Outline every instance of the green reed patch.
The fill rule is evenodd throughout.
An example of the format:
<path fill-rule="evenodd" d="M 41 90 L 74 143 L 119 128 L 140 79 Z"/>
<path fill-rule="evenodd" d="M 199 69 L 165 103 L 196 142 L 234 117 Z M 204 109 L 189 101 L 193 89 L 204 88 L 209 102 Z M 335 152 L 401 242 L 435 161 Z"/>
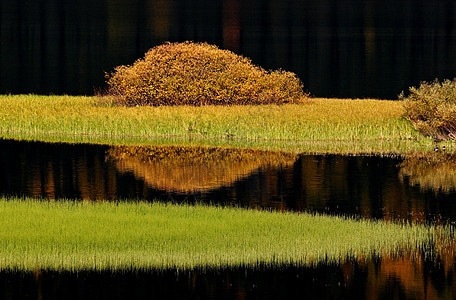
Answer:
<path fill-rule="evenodd" d="M 11 270 L 33 270 L 37 269 L 60 270 L 125 270 L 178 268 L 183 269 L 245 266 L 254 267 L 261 265 L 279 266 L 284 264 L 303 265 L 312 265 L 320 263 L 338 263 L 350 259 L 362 259 L 376 254 L 396 255 L 402 251 L 414 251 L 434 239 L 438 230 L 433 227 L 349 219 L 329 216 L 226 208 L 200 205 L 195 206 L 137 202 L 102 202 L 42 201 L 29 199 L 1 198 L 0 203 L 0 268 Z"/>

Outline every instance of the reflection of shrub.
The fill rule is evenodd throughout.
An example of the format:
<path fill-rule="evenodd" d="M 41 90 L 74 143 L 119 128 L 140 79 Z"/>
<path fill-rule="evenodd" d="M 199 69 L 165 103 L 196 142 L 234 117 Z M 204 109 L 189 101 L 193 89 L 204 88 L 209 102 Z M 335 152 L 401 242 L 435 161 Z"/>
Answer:
<path fill-rule="evenodd" d="M 292 164 L 296 160 L 296 156 L 292 154 L 254 150 L 231 149 L 218 147 L 195 147 L 161 146 L 135 147 L 125 146 L 119 146 L 108 149 L 107 158 L 115 162 L 117 168 L 122 172 L 132 172 L 135 176 L 144 180 L 146 184 L 154 188 L 170 191 L 190 192 L 214 189 L 233 184 L 237 180 L 250 174 L 261 167 L 275 166 Z"/>
<path fill-rule="evenodd" d="M 231 104 L 248 104 L 291 103 L 298 102 L 306 96 L 303 92 L 303 86 L 294 73 L 282 71 L 267 71 L 252 64 L 250 60 L 226 50 L 219 49 L 215 46 L 204 43 L 183 42 L 185 43 L 167 43 L 153 48 L 148 51 L 143 59 L 139 59 L 132 66 L 118 66 L 112 74 L 108 75 L 108 93 L 115 96 L 122 105 L 197 105 L 214 104 L 218 105 Z"/>
<path fill-rule="evenodd" d="M 456 156 L 443 153 L 413 153 L 415 154 L 408 155 L 405 160 L 400 164 L 400 179 L 408 178 L 411 185 L 418 185 L 423 189 L 430 189 L 430 190 L 447 192 L 456 190 Z"/>
<path fill-rule="evenodd" d="M 407 116 L 411 121 L 423 134 L 433 136 L 434 138 L 441 139 L 456 138 L 456 79 L 452 81 L 446 80 L 441 84 L 437 80 L 432 83 L 422 82 L 419 88 L 410 87 L 410 95 L 406 98 L 401 94 L 401 98 L 405 100 L 404 105 Z"/>

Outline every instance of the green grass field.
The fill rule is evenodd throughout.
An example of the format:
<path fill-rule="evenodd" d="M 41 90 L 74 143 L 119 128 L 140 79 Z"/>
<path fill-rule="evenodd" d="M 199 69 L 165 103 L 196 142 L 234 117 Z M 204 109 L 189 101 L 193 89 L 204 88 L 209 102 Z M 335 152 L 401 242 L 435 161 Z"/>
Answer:
<path fill-rule="evenodd" d="M 401 253 L 412 253 L 437 238 L 437 234 L 449 235 L 450 228 L 401 224 L 318 215 L 250 210 L 199 205 L 195 206 L 137 202 L 100 202 L 44 201 L 28 199 L 2 198 L 0 202 L 0 270 L 33 270 L 37 269 L 56 270 L 114 270 L 214 268 L 244 266 L 253 267 L 291 265 L 304 266 L 322 263 L 337 263 L 352 259 L 364 259 L 377 255 L 397 256 Z"/>
<path fill-rule="evenodd" d="M 378 255 L 398 256 L 402 253 L 418 253 L 416 258 L 420 259 L 421 249 L 444 249 L 438 245 L 426 245 L 436 241 L 453 242 L 451 228 L 401 224 L 318 215 L 249 210 L 198 205 L 194 206 L 136 202 L 103 202 L 51 201 L 10 198 L 0 198 L 0 270 L 114 270 L 215 268 L 243 266 L 247 267 L 293 265 L 304 266 L 322 263 L 337 263 L 352 259 L 363 259 Z M 424 137 L 403 118 L 403 108 L 401 102 L 371 100 L 313 99 L 303 104 L 248 106 L 231 106 L 117 107 L 93 97 L 17 95 L 0 96 L 0 138 L 6 138 L 61 142 L 80 142 L 119 145 L 156 145 L 215 146 L 296 152 L 358 154 L 362 153 L 403 154 L 413 151 L 432 151 L 434 144 L 432 140 Z M 455 147 L 451 142 L 447 142 L 447 151 L 451 152 Z"/>
<path fill-rule="evenodd" d="M 123 107 L 113 106 L 95 97 L 16 95 L 0 95 L 0 137 L 8 138 L 50 141 L 80 142 L 118 144 L 174 144 L 179 143 L 218 146 L 229 146 L 320 153 L 401 153 L 411 150 L 429 151 L 433 146 L 433 142 L 416 131 L 408 121 L 403 118 L 403 107 L 399 101 L 370 100 L 312 99 L 307 103 L 300 104 L 249 106 L 207 106 L 197 107 L 185 106 L 163 107 Z M 451 142 L 446 148 L 454 148 Z"/>

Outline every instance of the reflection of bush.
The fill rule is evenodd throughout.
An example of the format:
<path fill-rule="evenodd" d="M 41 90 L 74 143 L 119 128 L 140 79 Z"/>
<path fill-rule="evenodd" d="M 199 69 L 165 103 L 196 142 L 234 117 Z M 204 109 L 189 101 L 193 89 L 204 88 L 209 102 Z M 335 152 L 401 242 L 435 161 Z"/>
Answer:
<path fill-rule="evenodd" d="M 423 189 L 430 189 L 436 191 L 442 191 L 447 192 L 456 190 L 456 156 L 443 153 L 415 153 L 406 157 L 406 159 L 400 164 L 400 178 L 403 179 L 408 177 L 411 185 L 418 185 Z"/>
<path fill-rule="evenodd" d="M 146 184 L 154 188 L 170 191 L 189 192 L 219 188 L 233 183 L 237 180 L 250 174 L 260 167 L 285 165 L 292 164 L 297 157 L 292 154 L 254 150 L 247 150 L 223 148 L 188 147 L 170 146 L 156 146 L 138 147 L 120 146 L 108 149 L 108 158 L 114 161 L 118 169 L 122 172 L 132 172 L 135 176 L 144 180 Z"/>

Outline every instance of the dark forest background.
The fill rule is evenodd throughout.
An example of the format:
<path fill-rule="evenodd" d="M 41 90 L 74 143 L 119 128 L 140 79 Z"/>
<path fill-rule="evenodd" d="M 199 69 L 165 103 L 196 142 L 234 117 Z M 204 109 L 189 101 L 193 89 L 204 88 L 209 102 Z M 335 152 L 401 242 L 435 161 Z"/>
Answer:
<path fill-rule="evenodd" d="M 1 0 L 0 5 L 0 93 L 77 94 L 93 94 L 95 89 L 104 87 L 104 73 L 112 71 L 115 66 L 132 63 L 152 47 L 166 41 L 203 41 L 214 44 L 251 58 L 254 63 L 269 69 L 281 68 L 297 73 L 310 93 L 315 96 L 328 97 L 370 97 L 396 100 L 398 94 L 421 81 L 456 77 L 456 1 L 428 0 L 210 0 Z"/>

